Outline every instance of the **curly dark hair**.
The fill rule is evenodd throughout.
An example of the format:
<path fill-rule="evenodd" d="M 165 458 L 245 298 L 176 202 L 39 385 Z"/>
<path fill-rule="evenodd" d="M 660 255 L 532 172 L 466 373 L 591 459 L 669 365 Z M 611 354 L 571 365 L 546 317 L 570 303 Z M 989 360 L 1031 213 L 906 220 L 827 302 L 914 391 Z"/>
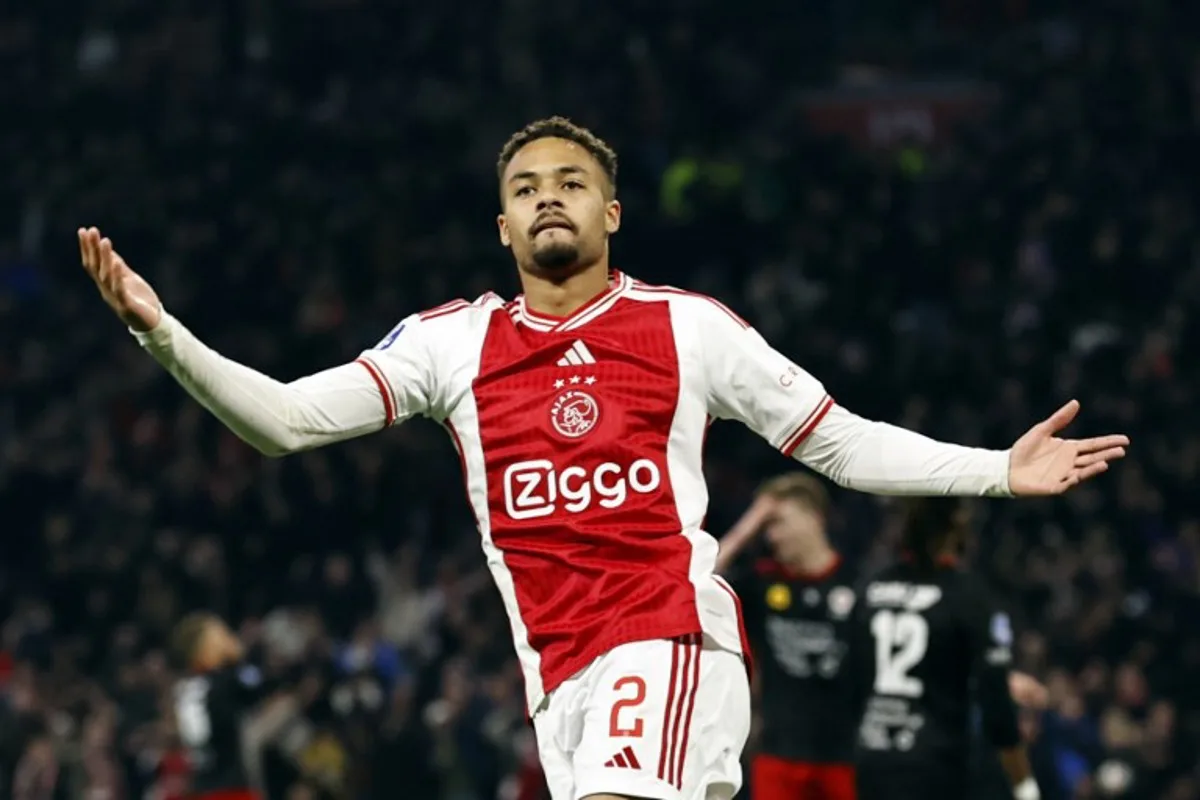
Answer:
<path fill-rule="evenodd" d="M 615 194 L 618 165 L 618 158 L 616 153 L 608 144 L 586 128 L 576 124 L 563 116 L 554 116 L 529 123 L 510 137 L 501 149 L 497 163 L 497 176 L 501 181 L 511 160 L 519 150 L 529 143 L 546 138 L 559 138 L 573 142 L 585 148 L 600 165 L 608 181 L 610 194 Z"/>

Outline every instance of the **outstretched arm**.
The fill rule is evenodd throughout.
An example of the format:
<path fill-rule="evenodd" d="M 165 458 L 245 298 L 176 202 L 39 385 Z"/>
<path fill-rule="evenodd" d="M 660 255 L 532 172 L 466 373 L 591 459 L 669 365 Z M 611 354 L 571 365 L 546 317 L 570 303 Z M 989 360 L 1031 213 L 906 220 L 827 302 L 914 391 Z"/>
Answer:
<path fill-rule="evenodd" d="M 158 325 L 150 332 L 134 332 L 142 346 L 165 368 L 187 392 L 243 440 L 267 456 L 279 456 L 343 440 L 381 429 L 385 423 L 385 413 L 378 386 L 363 362 L 345 364 L 286 384 L 227 358 L 208 347 L 176 319 L 164 312 Z"/>
<path fill-rule="evenodd" d="M 844 487 L 877 494 L 922 494 L 988 496 L 1009 496 L 1009 452 L 968 447 L 941 442 L 897 426 L 864 419 L 830 401 L 825 414 L 797 444 L 794 450 L 786 453 Z"/>
<path fill-rule="evenodd" d="M 1075 418 L 1081 406 L 1073 399 L 1050 417 L 1032 427 L 1009 450 L 988 450 L 944 443 L 886 423 L 868 421 L 830 402 L 828 412 L 796 449 L 793 456 L 844 486 L 880 494 L 925 494 L 1007 496 L 1039 496 L 1060 494 L 1078 483 L 1107 471 L 1109 462 L 1124 457 L 1128 438 L 1119 434 L 1080 440 L 1061 439 L 1055 435 Z"/>
<path fill-rule="evenodd" d="M 418 341 L 413 343 L 407 355 L 393 352 L 386 362 L 391 375 L 385 375 L 378 361 L 366 354 L 358 360 L 286 384 L 224 357 L 202 343 L 183 324 L 162 309 L 159 298 L 147 282 L 132 270 L 95 228 L 78 231 L 83 266 L 96 283 L 105 301 L 131 330 L 145 349 L 178 381 L 183 388 L 241 438 L 267 456 L 278 456 L 362 435 L 394 421 L 428 411 L 428 360 Z"/>
<path fill-rule="evenodd" d="M 991 450 L 944 443 L 886 423 L 867 420 L 838 406 L 817 379 L 772 348 L 757 332 L 719 305 L 698 298 L 693 305 L 709 377 L 709 409 L 714 416 L 740 420 L 790 457 L 794 457 L 844 487 L 880 494 L 999 496 L 1057 494 L 1106 470 L 1110 461 L 1123 457 L 1128 439 L 1120 434 L 1080 440 L 1061 439 L 1055 435 L 1075 417 L 1080 406 L 1074 400 L 1034 427 L 1007 450 Z"/>

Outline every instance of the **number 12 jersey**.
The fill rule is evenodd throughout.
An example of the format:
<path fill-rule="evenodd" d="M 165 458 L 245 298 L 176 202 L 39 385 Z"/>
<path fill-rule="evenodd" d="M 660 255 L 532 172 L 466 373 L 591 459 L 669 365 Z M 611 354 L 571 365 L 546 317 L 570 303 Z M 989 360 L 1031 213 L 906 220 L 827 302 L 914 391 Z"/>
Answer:
<path fill-rule="evenodd" d="M 861 783 L 873 781 L 895 787 L 910 781 L 925 787 L 921 796 L 934 796 L 929 780 L 958 796 L 965 796 L 972 743 L 971 714 L 978 707 L 987 744 L 995 748 L 1010 748 L 1019 742 L 1015 707 L 1009 693 L 1008 682 L 1013 634 L 1009 616 L 995 605 L 978 578 L 947 564 L 924 570 L 911 563 L 900 563 L 880 573 L 861 588 L 851 640 L 851 655 L 855 670 L 855 694 L 862 712 L 856 759 Z"/>

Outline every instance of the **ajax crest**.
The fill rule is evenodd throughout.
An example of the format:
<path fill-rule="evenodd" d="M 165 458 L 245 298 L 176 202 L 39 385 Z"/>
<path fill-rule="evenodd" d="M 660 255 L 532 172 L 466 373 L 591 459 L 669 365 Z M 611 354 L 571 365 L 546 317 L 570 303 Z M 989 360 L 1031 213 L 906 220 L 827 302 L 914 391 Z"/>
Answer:
<path fill-rule="evenodd" d="M 585 392 L 578 390 L 567 390 L 554 401 L 550 411 L 551 422 L 555 430 L 561 435 L 567 438 L 579 438 L 591 431 L 599 421 L 599 408 L 595 399 Z"/>

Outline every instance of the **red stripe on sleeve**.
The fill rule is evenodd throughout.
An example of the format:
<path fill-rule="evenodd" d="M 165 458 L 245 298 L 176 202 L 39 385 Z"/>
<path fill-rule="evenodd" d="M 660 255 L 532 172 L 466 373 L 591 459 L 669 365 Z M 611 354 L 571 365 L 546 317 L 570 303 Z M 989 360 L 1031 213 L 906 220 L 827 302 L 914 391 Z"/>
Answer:
<path fill-rule="evenodd" d="M 385 412 L 385 427 L 391 426 L 396 418 L 396 410 L 394 397 L 381 371 L 367 359 L 360 357 L 355 361 L 366 369 L 375 382 L 382 398 Z"/>
<path fill-rule="evenodd" d="M 802 421 L 793 434 L 786 439 L 781 449 L 782 454 L 790 458 L 801 443 L 811 434 L 834 405 L 832 396 L 826 395 L 811 414 Z"/>

